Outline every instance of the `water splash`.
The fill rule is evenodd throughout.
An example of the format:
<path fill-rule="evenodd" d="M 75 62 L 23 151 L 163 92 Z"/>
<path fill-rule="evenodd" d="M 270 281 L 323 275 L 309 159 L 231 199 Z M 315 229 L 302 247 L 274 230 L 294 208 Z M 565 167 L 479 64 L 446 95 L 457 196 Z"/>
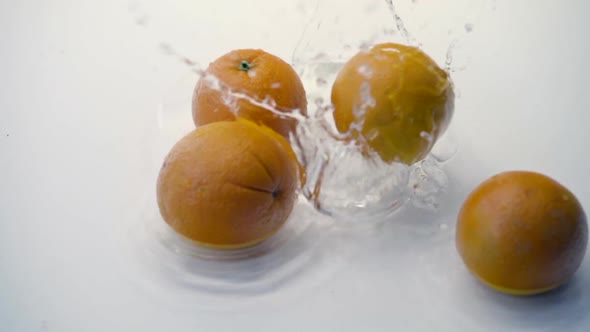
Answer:
<path fill-rule="evenodd" d="M 179 53 L 168 43 L 162 42 L 159 46 L 160 51 L 167 55 L 175 58 L 182 64 L 186 66 L 193 72 L 199 75 L 204 74 L 204 71 L 199 63 Z"/>
<path fill-rule="evenodd" d="M 447 49 L 445 61 L 445 71 L 450 72 L 452 72 L 453 68 L 452 69 L 453 61 L 453 55 L 457 42 L 455 38 L 450 44 L 448 48 Z"/>
<path fill-rule="evenodd" d="M 336 130 L 332 115 L 333 109 L 330 103 L 330 88 L 345 60 L 333 53 L 310 46 L 311 36 L 322 27 L 321 22 L 327 18 L 318 0 L 311 18 L 293 52 L 293 64 L 306 87 L 308 99 L 315 102 L 315 108 L 309 107 L 307 116 L 296 110 L 280 109 L 270 96 L 257 97 L 229 85 L 203 70 L 198 63 L 176 52 L 170 45 L 162 43 L 159 48 L 168 55 L 176 58 L 198 75 L 201 82 L 210 88 L 220 91 L 224 102 L 235 113 L 239 113 L 239 102 L 247 102 L 284 119 L 296 120 L 298 124 L 296 132 L 289 137 L 299 159 L 307 171 L 308 181 L 301 193 L 322 213 L 343 219 L 352 219 L 358 216 L 375 219 L 380 219 L 391 214 L 409 200 L 417 200 L 416 205 L 426 208 L 436 207 L 438 195 L 443 192 L 447 182 L 442 180 L 440 158 L 434 157 L 412 166 L 385 163 L 375 153 L 358 148 L 367 140 L 373 139 L 378 132 L 361 134 L 367 109 L 375 106 L 376 102 L 371 93 L 371 85 L 367 82 L 361 85 L 361 102 L 353 107 L 354 120 L 349 128 L 348 132 L 342 133 Z M 386 27 L 380 29 L 389 35 L 397 31 L 407 43 L 413 44 L 415 40 L 409 33 L 392 0 L 385 0 L 394 20 L 396 30 Z M 455 41 L 448 47 L 445 68 L 451 71 Z M 369 80 L 374 73 L 369 66 L 361 66 L 358 71 Z M 424 131 L 420 136 L 434 145 L 432 136 Z M 346 42 L 347 53 L 356 52 Z M 437 174 L 434 180 L 424 174 Z M 363 45 L 370 47 L 371 41 L 365 41 Z"/>
<path fill-rule="evenodd" d="M 448 178 L 442 169 L 440 163 L 434 157 L 429 157 L 424 160 L 416 164 L 412 169 L 408 184 L 411 189 L 411 198 L 410 200 L 414 206 L 423 209 L 434 211 L 438 209 L 441 195 L 446 192 L 448 185 Z"/>
<path fill-rule="evenodd" d="M 269 302 L 273 305 L 280 301 L 288 301 L 301 292 L 294 290 L 305 281 L 305 287 L 309 287 L 310 280 L 320 283 L 341 265 L 340 261 L 326 260 L 321 256 L 322 247 L 330 244 L 330 239 L 326 237 L 327 233 L 319 230 L 330 221 L 315 212 L 304 199 L 300 199 L 292 215 L 280 231 L 268 240 L 253 247 L 234 250 L 216 250 L 200 247 L 177 234 L 163 222 L 154 202 L 147 208 L 141 218 L 130 224 L 123 240 L 124 255 L 129 256 L 125 263 L 142 276 L 141 283 L 151 284 L 159 297 L 169 296 L 171 291 L 177 301 L 191 302 L 199 309 L 225 312 L 230 311 L 239 312 L 241 308 L 254 304 L 259 305 Z M 331 268 L 324 270 L 312 269 L 320 263 Z M 282 289 L 281 297 L 273 297 L 275 289 Z M 194 301 L 195 292 L 199 294 L 198 301 Z"/>
<path fill-rule="evenodd" d="M 405 41 L 411 44 L 415 42 L 389 0 L 387 4 L 395 20 L 395 29 L 387 27 L 381 32 L 360 41 L 356 50 L 349 40 L 333 53 L 310 44 L 311 37 L 323 26 L 319 0 L 313 15 L 293 53 L 293 65 L 303 81 L 310 104 L 307 117 L 297 110 L 284 110 L 269 96 L 257 97 L 229 85 L 210 74 L 197 62 L 179 53 L 168 43 L 160 43 L 160 51 L 176 59 L 193 73 L 190 81 L 200 80 L 210 88 L 220 91 L 224 101 L 233 112 L 238 112 L 238 102 L 248 102 L 281 118 L 297 120 L 296 134 L 290 136 L 292 147 L 306 170 L 308 180 L 301 192 L 300 199 L 290 219 L 280 232 L 258 246 L 236 251 L 217 251 L 198 247 L 171 231 L 154 209 L 156 202 L 150 201 L 150 206 L 130 232 L 133 255 L 140 258 L 139 265 L 158 277 L 156 284 L 169 284 L 183 296 L 192 296 L 196 290 L 209 307 L 219 308 L 234 300 L 246 306 L 244 299 L 256 301 L 279 288 L 283 290 L 296 286 L 300 280 L 320 282 L 324 275 L 315 275 L 319 271 L 335 271 L 337 267 L 329 260 L 321 260 L 321 252 L 331 252 L 330 243 L 331 230 L 341 229 L 358 231 L 358 227 L 372 227 L 376 224 L 394 220 L 391 215 L 408 202 L 422 209 L 436 209 L 448 183 L 439 159 L 431 157 L 412 166 L 396 163 L 384 163 L 376 153 L 362 150 L 359 146 L 364 138 L 371 140 L 372 134 L 358 135 L 362 130 L 367 109 L 376 105 L 369 83 L 361 85 L 361 102 L 354 107 L 355 119 L 348 132 L 342 133 L 336 130 L 330 98 L 331 86 L 344 62 L 353 54 L 372 45 L 384 34 L 388 39 L 397 31 Z M 186 122 L 191 107 L 186 103 L 181 103 L 173 110 L 164 102 L 158 113 L 158 127 L 164 135 L 172 133 L 157 153 L 161 158 L 185 126 L 178 125 Z M 369 67 L 361 67 L 358 72 L 368 79 L 374 74 Z M 272 83 L 270 89 L 281 89 L 280 84 Z M 318 269 L 319 263 L 330 268 Z M 432 139 L 427 132 L 422 138 Z M 452 63 L 452 53 L 447 63 Z"/>
<path fill-rule="evenodd" d="M 300 109 L 283 109 L 278 106 L 276 101 L 269 95 L 266 96 L 262 99 L 256 97 L 250 94 L 246 91 L 242 91 L 231 86 L 214 75 L 207 72 L 200 72 L 200 81 L 208 87 L 221 93 L 222 99 L 224 102 L 236 116 L 239 115 L 238 101 L 246 101 L 251 104 L 271 113 L 276 116 L 285 119 L 293 119 L 298 121 L 301 123 L 306 117 L 301 111 Z"/>
<path fill-rule="evenodd" d="M 411 45 L 415 45 L 416 43 L 415 39 L 411 36 L 406 27 L 402 19 L 398 14 L 394 4 L 392 0 L 385 0 L 385 1 L 394 20 L 397 29 L 407 44 Z"/>

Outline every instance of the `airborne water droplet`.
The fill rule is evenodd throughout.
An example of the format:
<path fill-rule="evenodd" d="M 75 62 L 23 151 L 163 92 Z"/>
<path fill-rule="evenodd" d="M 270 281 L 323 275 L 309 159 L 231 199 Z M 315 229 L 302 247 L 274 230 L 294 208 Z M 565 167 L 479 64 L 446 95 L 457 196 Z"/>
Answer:
<path fill-rule="evenodd" d="M 324 79 L 320 77 L 319 76 L 316 80 L 316 84 L 319 86 L 323 86 L 327 84 L 327 81 Z"/>
<path fill-rule="evenodd" d="M 392 0 L 385 0 L 392 15 L 398 31 L 399 31 L 406 42 L 411 45 L 415 43 L 413 39 L 406 28 L 404 23 L 400 16 L 398 15 Z"/>

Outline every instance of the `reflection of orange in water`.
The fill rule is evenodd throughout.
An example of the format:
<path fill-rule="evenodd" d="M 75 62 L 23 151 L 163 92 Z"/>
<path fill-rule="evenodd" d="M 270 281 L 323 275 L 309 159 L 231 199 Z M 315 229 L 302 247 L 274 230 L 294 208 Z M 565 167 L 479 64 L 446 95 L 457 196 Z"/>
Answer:
<path fill-rule="evenodd" d="M 504 292 L 517 295 L 535 294 L 553 289 L 570 279 L 581 263 L 586 249 L 588 237 L 588 228 L 585 213 L 575 196 L 567 189 L 555 181 L 538 173 L 519 171 L 500 173 L 485 181 L 470 194 L 464 203 L 458 218 L 456 234 L 456 242 L 459 253 L 469 270 L 485 283 L 495 289 Z"/>
<path fill-rule="evenodd" d="M 439 67 L 434 61 L 418 48 L 391 43 L 376 45 L 369 50 L 360 52 L 349 60 L 340 71 L 332 87 L 331 99 L 334 106 L 334 119 L 338 130 L 342 133 L 348 132 L 357 120 L 359 111 L 365 107 L 364 121 L 361 131 L 352 131 L 353 139 L 361 136 L 366 143 L 365 147 L 371 148 L 386 162 L 396 161 L 411 164 L 424 158 L 431 150 L 435 142 L 444 131 L 450 122 L 454 107 L 454 96 L 450 79 L 447 73 Z"/>
<path fill-rule="evenodd" d="M 206 73 L 214 76 L 234 92 L 241 93 L 261 103 L 269 97 L 276 105 L 275 109 L 284 113 L 290 113 L 296 110 L 306 116 L 307 102 L 304 88 L 300 79 L 291 66 L 279 58 L 261 50 L 242 49 L 233 51 L 219 58 L 209 65 Z M 231 107 L 226 104 L 228 96 L 217 90 L 210 87 L 204 79 L 200 79 L 196 86 L 193 96 L 192 107 L 193 120 L 197 126 L 219 121 L 236 119 Z M 256 105 L 245 99 L 237 99 L 235 109 L 239 116 L 267 126 L 286 137 L 296 128 L 297 123 L 295 119 L 278 116 L 271 111 L 260 106 Z"/>
<path fill-rule="evenodd" d="M 200 127 L 183 138 L 172 148 L 161 169 L 157 184 L 158 202 L 163 219 L 175 230 L 186 237 L 203 245 L 218 248 L 238 248 L 253 245 L 262 241 L 278 231 L 287 219 L 294 205 L 296 194 L 298 166 L 294 153 L 284 138 L 273 131 L 245 120 L 227 122 L 218 122 Z"/>

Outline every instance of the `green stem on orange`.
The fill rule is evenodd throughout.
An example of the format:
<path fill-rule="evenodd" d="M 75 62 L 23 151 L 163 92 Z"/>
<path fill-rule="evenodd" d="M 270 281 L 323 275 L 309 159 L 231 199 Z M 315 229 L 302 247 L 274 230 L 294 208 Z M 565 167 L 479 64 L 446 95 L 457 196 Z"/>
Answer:
<path fill-rule="evenodd" d="M 246 71 L 247 71 L 253 68 L 253 66 L 249 61 L 245 60 L 241 60 L 239 67 L 239 70 Z"/>

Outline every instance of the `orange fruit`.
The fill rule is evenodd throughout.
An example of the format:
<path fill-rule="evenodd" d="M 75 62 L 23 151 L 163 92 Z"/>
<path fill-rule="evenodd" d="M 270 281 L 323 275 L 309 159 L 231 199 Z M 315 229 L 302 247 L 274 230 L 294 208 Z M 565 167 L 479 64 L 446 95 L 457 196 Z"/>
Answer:
<path fill-rule="evenodd" d="M 391 43 L 377 44 L 367 51 L 361 51 L 350 59 L 339 72 L 332 88 L 331 98 L 334 109 L 333 115 L 338 132 L 351 134 L 350 138 L 359 141 L 364 151 L 374 150 L 385 162 L 399 162 L 411 164 L 426 157 L 439 137 L 450 123 L 454 107 L 454 95 L 451 81 L 448 74 L 437 65 L 434 61 L 418 48 Z M 350 131 L 354 124 L 361 128 Z"/>
<path fill-rule="evenodd" d="M 233 106 L 228 105 L 228 94 L 214 88 L 208 82 L 206 77 L 199 80 L 194 91 L 192 103 L 192 113 L 194 122 L 197 127 L 206 124 L 219 121 L 233 120 L 237 115 L 268 127 L 286 137 L 296 129 L 297 119 L 280 116 L 261 106 L 263 102 L 273 105 L 275 110 L 285 114 L 299 112 L 303 115 L 307 115 L 307 100 L 303 85 L 297 74 L 291 66 L 279 58 L 262 50 L 246 49 L 240 49 L 227 53 L 210 64 L 206 71 L 206 76 L 216 77 L 222 84 L 233 92 L 245 95 L 252 100 L 238 98 Z"/>
<path fill-rule="evenodd" d="M 569 280 L 580 265 L 585 254 L 588 238 L 588 227 L 585 214 L 578 200 L 568 189 L 547 176 L 533 172 L 513 171 L 499 174 L 487 180 L 477 187 L 467 198 L 459 214 L 456 232 L 456 245 L 459 253 L 468 269 L 488 286 L 505 293 L 520 295 L 536 294 L 550 290 Z"/>
<path fill-rule="evenodd" d="M 298 180 L 298 166 L 294 153 L 284 138 L 273 131 L 245 120 L 227 122 L 218 122 L 199 127 L 184 137 L 171 149 L 161 169 L 157 183 L 157 198 L 162 217 L 176 232 L 202 245 L 224 249 L 241 248 L 259 243 L 278 231 L 287 219 L 294 205 Z"/>

